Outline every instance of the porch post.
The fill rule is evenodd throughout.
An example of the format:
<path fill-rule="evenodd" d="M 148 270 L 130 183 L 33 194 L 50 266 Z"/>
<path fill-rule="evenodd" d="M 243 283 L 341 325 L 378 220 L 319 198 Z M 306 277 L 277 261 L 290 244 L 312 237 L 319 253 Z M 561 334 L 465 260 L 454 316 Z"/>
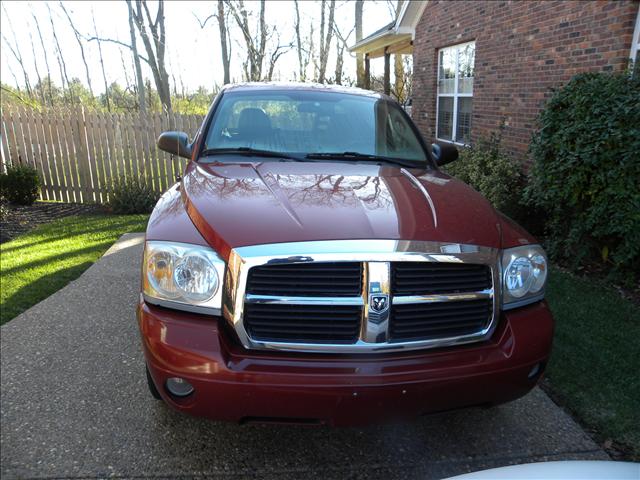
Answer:
<path fill-rule="evenodd" d="M 385 46 L 384 59 L 384 92 L 386 95 L 390 95 L 390 55 L 387 51 L 387 49 Z"/>
<path fill-rule="evenodd" d="M 370 90 L 369 89 L 371 88 L 370 75 L 370 62 L 369 53 L 365 54 L 365 68 L 364 89 Z"/>

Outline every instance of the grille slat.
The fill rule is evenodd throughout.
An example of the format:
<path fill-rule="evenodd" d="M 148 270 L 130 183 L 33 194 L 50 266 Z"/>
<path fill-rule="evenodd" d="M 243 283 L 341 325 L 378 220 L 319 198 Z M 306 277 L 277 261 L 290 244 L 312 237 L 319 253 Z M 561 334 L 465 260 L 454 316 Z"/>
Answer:
<path fill-rule="evenodd" d="M 450 270 L 444 269 L 436 272 L 424 271 L 424 269 L 420 269 L 415 271 L 405 271 L 403 266 L 395 272 L 398 276 L 409 279 L 416 278 L 433 278 L 446 280 L 449 279 L 460 279 L 461 274 L 471 275 L 482 274 L 484 272 L 478 272 L 477 268 L 471 269 L 465 269 L 463 268 Z"/>
<path fill-rule="evenodd" d="M 323 263 L 310 263 L 266 265 L 254 267 L 250 270 L 247 283 L 247 292 L 256 295 L 302 296 L 312 296 L 325 297 L 360 296 L 362 291 L 362 264 L 358 262 L 325 262 Z"/>
<path fill-rule="evenodd" d="M 392 291 L 394 295 L 425 295 L 443 293 L 456 293 L 490 289 L 492 284 L 490 267 L 483 265 L 428 262 L 394 262 L 391 267 L 391 273 Z"/>
<path fill-rule="evenodd" d="M 435 267 L 437 270 L 432 271 L 432 273 L 438 272 L 439 273 L 456 273 L 462 271 L 473 272 L 478 271 L 478 266 L 482 266 L 475 264 L 453 263 L 448 264 L 440 262 L 394 262 L 394 264 L 401 267 L 400 272 L 408 274 L 420 274 L 424 273 L 425 267 Z"/>
<path fill-rule="evenodd" d="M 425 286 L 424 283 L 417 283 L 404 285 L 394 291 L 394 295 L 425 295 L 436 294 L 459 293 L 481 291 L 491 287 L 486 287 L 486 282 L 479 282 L 475 283 L 469 283 L 459 282 L 448 284 L 439 283 L 436 285 Z"/>
<path fill-rule="evenodd" d="M 324 318 L 326 314 L 326 309 L 328 305 L 322 305 L 318 306 L 312 305 L 297 305 L 293 304 L 289 305 L 284 305 L 270 302 L 268 312 L 263 312 L 257 311 L 253 314 L 259 317 L 261 315 L 270 316 L 274 314 L 282 313 L 288 315 L 296 313 L 304 314 L 305 318 L 316 315 L 322 318 Z M 349 312 L 345 312 L 335 311 L 333 314 L 334 317 L 346 316 L 347 317 L 352 314 Z"/>
<path fill-rule="evenodd" d="M 307 343 L 354 343 L 358 336 L 362 311 L 362 307 L 358 306 L 314 305 L 292 305 L 254 304 L 246 303 L 244 317 L 245 326 L 251 337 L 257 340 L 289 342 L 300 341 Z"/>
<path fill-rule="evenodd" d="M 302 264 L 298 269 L 292 270 L 278 270 L 272 269 L 264 271 L 263 269 L 252 273 L 255 278 L 270 278 L 274 276 L 278 276 L 291 278 L 291 275 L 307 276 L 312 278 L 318 275 L 330 275 L 337 278 L 341 277 L 350 278 L 355 274 L 359 273 L 360 269 L 338 269 L 314 270 L 312 269 L 308 270 L 300 267 L 307 265 Z"/>
<path fill-rule="evenodd" d="M 263 333 L 269 335 L 280 333 L 288 335 L 294 333 L 291 330 L 291 324 L 273 323 L 270 325 L 265 326 L 253 325 L 252 330 L 257 333 Z M 319 333 L 324 335 L 328 334 L 326 327 L 315 325 L 303 325 L 296 322 L 296 330 L 303 330 L 299 333 L 309 334 L 307 333 Z M 355 333 L 358 329 L 347 326 L 346 327 L 338 327 L 333 324 L 333 330 L 337 329 L 341 330 L 337 333 L 348 333 L 350 332 Z"/>
<path fill-rule="evenodd" d="M 396 285 L 400 287 L 406 284 L 414 287 L 417 286 L 423 286 L 427 292 L 429 287 L 434 287 L 456 285 L 473 284 L 471 285 L 479 284 L 483 284 L 488 281 L 484 278 L 471 278 L 467 277 L 463 279 L 461 278 L 441 279 L 434 277 L 431 278 L 426 276 L 421 278 L 417 277 L 409 279 L 400 277 L 396 277 Z"/>
<path fill-rule="evenodd" d="M 290 271 L 298 272 L 303 266 L 305 271 L 311 271 L 313 270 L 318 271 L 329 270 L 344 271 L 348 269 L 359 271 L 361 267 L 360 262 L 301 262 L 299 263 L 277 263 L 265 264 L 258 267 L 260 270 L 265 271 L 271 270 L 279 272 Z"/>
<path fill-rule="evenodd" d="M 415 261 L 411 262 L 394 262 L 394 264 L 402 267 L 402 271 L 412 272 L 413 271 L 422 271 L 425 265 L 437 265 L 439 271 L 455 271 L 468 270 L 472 271 L 477 269 L 480 264 L 452 262 L 430 262 Z"/>
<path fill-rule="evenodd" d="M 459 315 L 451 314 L 446 316 L 428 317 L 418 318 L 420 317 L 413 317 L 412 319 L 402 318 L 402 323 L 396 326 L 396 328 L 411 328 L 415 326 L 419 326 L 445 324 L 455 324 L 455 323 L 467 320 L 476 320 L 484 315 L 488 315 L 489 311 L 481 312 L 480 313 Z"/>
<path fill-rule="evenodd" d="M 476 307 L 472 308 L 466 308 L 461 306 L 453 312 L 451 309 L 445 308 L 437 310 L 425 312 L 422 308 L 418 307 L 412 310 L 407 309 L 403 311 L 403 319 L 409 320 L 416 319 L 427 320 L 431 318 L 438 318 L 457 317 L 465 315 L 471 315 L 486 314 L 490 313 L 490 308 L 480 308 Z M 396 305 L 394 308 L 398 308 Z"/>
<path fill-rule="evenodd" d="M 316 325 L 318 321 L 325 321 L 327 316 L 321 317 L 317 316 L 313 317 L 309 316 L 291 316 L 287 315 L 287 319 L 286 324 L 290 324 L 290 322 L 297 322 L 296 325 L 300 325 L 306 322 L 311 322 L 312 325 Z M 262 325 L 275 325 L 280 323 L 273 319 L 273 314 L 270 318 L 263 314 L 260 318 L 254 313 L 251 318 L 252 324 L 257 326 Z M 352 317 L 345 317 L 337 319 L 332 316 L 333 325 L 338 327 L 347 326 L 351 326 Z"/>
<path fill-rule="evenodd" d="M 430 312 L 436 314 L 442 312 L 446 312 L 450 311 L 450 302 L 431 302 Z M 467 310 L 476 310 L 487 307 L 483 305 L 473 304 L 467 300 L 463 300 L 456 302 L 459 304 L 456 310 L 459 312 Z M 413 311 L 420 313 L 424 313 L 423 306 L 424 302 L 420 303 L 413 303 L 401 304 L 406 313 L 410 313 Z"/>
<path fill-rule="evenodd" d="M 279 315 L 275 313 L 271 316 L 263 315 L 259 316 L 254 313 L 251 318 L 253 324 L 257 325 L 266 324 L 275 324 L 273 315 Z M 326 315 L 325 317 L 321 317 L 317 315 L 313 316 L 291 316 L 287 315 L 287 320 L 291 322 L 294 321 L 301 323 L 307 321 L 322 321 L 326 320 Z M 332 317 L 332 320 L 335 325 L 348 324 L 353 320 L 349 317 L 344 317 L 340 318 Z"/>
<path fill-rule="evenodd" d="M 391 310 L 390 325 L 390 339 L 395 340 L 411 340 L 459 336 L 476 333 L 486 327 L 490 321 L 492 308 L 492 299 L 485 299 L 453 302 L 427 303 L 400 305 L 394 305 Z"/>
<path fill-rule="evenodd" d="M 443 325 L 430 325 L 426 330 L 424 326 L 409 328 L 403 328 L 397 330 L 404 335 L 408 335 L 415 334 L 419 336 L 423 336 L 426 331 L 432 332 L 442 330 L 466 329 L 470 327 L 475 330 L 482 326 L 476 321 L 470 321 L 468 322 L 462 322 L 453 324 Z"/>
<path fill-rule="evenodd" d="M 280 329 L 284 332 L 288 332 L 291 327 L 291 322 L 271 322 L 267 324 L 260 324 L 252 321 L 252 329 L 255 331 L 275 331 Z M 318 324 L 301 322 L 296 322 L 295 327 L 297 329 L 318 329 Z M 355 327 L 352 325 L 341 325 L 333 324 L 331 329 L 343 331 L 343 330 L 350 331 L 354 331 Z M 326 330 L 322 329 L 322 333 L 326 333 Z"/>

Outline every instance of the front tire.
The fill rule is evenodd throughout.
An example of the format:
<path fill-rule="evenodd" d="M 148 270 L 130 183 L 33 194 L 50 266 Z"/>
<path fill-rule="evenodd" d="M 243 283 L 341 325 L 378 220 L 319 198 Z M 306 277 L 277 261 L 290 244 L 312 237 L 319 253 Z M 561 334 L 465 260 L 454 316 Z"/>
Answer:
<path fill-rule="evenodd" d="M 161 397 L 157 388 L 149 371 L 148 366 L 145 365 L 145 367 L 147 382 L 149 390 L 154 399 L 159 400 L 161 400 Z"/>

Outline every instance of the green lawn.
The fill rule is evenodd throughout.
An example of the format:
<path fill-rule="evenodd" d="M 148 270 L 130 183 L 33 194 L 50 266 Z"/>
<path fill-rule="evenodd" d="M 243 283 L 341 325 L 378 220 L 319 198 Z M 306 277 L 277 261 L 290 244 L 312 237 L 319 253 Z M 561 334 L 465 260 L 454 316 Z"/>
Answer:
<path fill-rule="evenodd" d="M 600 441 L 613 440 L 629 447 L 632 458 L 640 459 L 640 309 L 603 282 L 584 279 L 552 268 L 547 296 L 556 320 L 556 331 L 553 351 L 547 374 L 549 386 L 566 408 L 570 410 L 586 426 L 595 430 Z"/>
<path fill-rule="evenodd" d="M 124 232 L 145 231 L 148 215 L 97 215 L 87 216 L 83 215 L 64 218 L 41 226 L 11 241 L 0 245 L 0 324 L 7 322 L 30 307 L 58 290 L 77 277 L 102 255 Z"/>

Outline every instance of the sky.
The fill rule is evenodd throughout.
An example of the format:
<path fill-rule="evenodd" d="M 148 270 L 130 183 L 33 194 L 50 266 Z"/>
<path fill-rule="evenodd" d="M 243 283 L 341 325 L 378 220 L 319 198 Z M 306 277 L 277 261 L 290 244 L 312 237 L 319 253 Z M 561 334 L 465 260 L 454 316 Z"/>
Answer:
<path fill-rule="evenodd" d="M 169 0 L 165 2 L 168 67 L 169 74 L 174 76 L 179 92 L 183 84 L 186 91 L 193 91 L 202 85 L 209 90 L 216 84 L 222 85 L 223 75 L 217 20 L 211 19 L 202 30 L 196 16 L 202 21 L 217 10 L 217 1 L 182 1 Z M 58 2 L 35 2 L 3 0 L 1 14 L 1 34 L 14 44 L 14 31 L 32 86 L 37 82 L 36 63 L 42 77 L 46 71 L 44 57 L 32 14 L 37 17 L 43 34 L 54 82 L 61 86 L 61 77 L 56 58 L 56 51 L 48 7 L 51 13 L 66 65 L 69 78 L 78 77 L 86 85 L 86 75 L 79 48 L 72 30 Z M 94 36 L 92 15 L 93 11 L 99 36 L 130 43 L 127 7 L 125 0 L 117 1 L 65 1 L 65 5 L 79 31 L 86 36 Z M 295 11 L 293 1 L 267 0 L 266 19 L 268 25 L 276 26 L 282 45 L 295 41 Z M 126 85 L 123 57 L 130 83 L 134 82 L 131 52 L 114 44 L 103 43 L 102 47 L 108 83 L 116 81 L 121 85 Z M 392 20 L 391 1 L 365 1 L 363 19 L 363 35 L 366 36 Z M 2 38 L 0 45 L 0 76 L 2 82 L 15 86 L 14 73 L 20 84 L 24 84 L 21 68 Z M 242 77 L 242 59 L 246 57 L 246 49 L 238 28 L 230 17 L 232 45 L 231 81 L 240 81 Z M 302 36 L 308 35 L 311 21 L 314 25 L 315 45 L 319 43 L 320 1 L 300 0 Z M 84 45 L 94 92 L 99 93 L 105 91 L 100 66 L 97 42 L 88 42 Z M 354 1 L 338 0 L 336 4 L 336 23 L 344 36 L 353 28 L 355 8 Z M 293 80 L 293 73 L 299 69 L 296 50 L 292 49 L 278 60 L 274 80 Z M 344 76 L 355 78 L 355 58 L 345 52 Z M 256 25 L 258 2 L 246 1 L 247 9 L 254 13 L 250 19 L 252 25 Z M 335 66 L 335 36 L 331 55 L 328 62 L 327 75 L 332 77 Z M 383 62 L 374 60 L 371 64 L 373 74 L 382 74 Z M 151 79 L 151 72 L 143 63 L 143 75 Z M 149 2 L 152 15 L 155 16 L 156 2 Z M 348 43 L 355 44 L 355 33 L 352 33 Z M 142 42 L 138 40 L 138 49 L 144 54 Z M 32 51 L 30 33 L 35 46 L 35 57 Z"/>

